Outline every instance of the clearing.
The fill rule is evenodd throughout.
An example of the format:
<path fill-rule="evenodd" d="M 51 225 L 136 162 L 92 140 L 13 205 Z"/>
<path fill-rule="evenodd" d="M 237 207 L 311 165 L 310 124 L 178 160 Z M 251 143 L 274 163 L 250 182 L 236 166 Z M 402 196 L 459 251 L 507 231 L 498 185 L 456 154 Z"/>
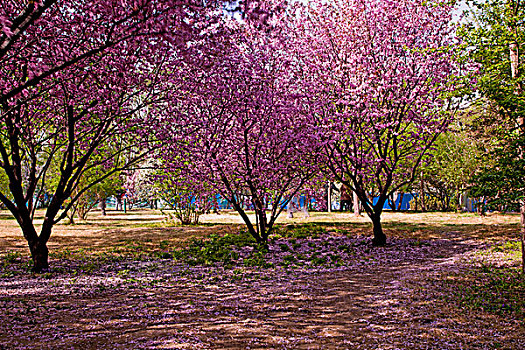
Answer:
<path fill-rule="evenodd" d="M 523 349 L 525 336 L 525 278 L 519 274 L 518 216 L 494 214 L 481 218 L 471 214 L 441 213 L 384 213 L 385 232 L 390 239 L 384 248 L 370 248 L 369 241 L 371 226 L 365 217 L 357 218 L 349 213 L 311 213 L 311 218 L 282 219 L 278 230 L 266 250 L 254 245 L 245 234 L 239 235 L 243 225 L 235 213 L 210 214 L 202 218 L 202 225 L 194 227 L 168 225 L 159 211 L 153 211 L 109 212 L 105 218 L 94 212 L 84 224 L 57 226 L 49 244 L 52 272 L 39 275 L 30 274 L 27 248 L 15 221 L 5 212 L 0 213 L 2 232 L 0 236 L 0 349 L 376 349 Z"/>

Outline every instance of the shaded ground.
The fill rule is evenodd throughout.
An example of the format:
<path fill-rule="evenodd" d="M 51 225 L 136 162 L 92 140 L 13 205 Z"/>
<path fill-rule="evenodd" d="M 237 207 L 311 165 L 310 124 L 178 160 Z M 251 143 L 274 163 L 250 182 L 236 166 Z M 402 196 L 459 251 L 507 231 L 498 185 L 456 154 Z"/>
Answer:
<path fill-rule="evenodd" d="M 52 264 L 56 272 L 42 275 L 31 275 L 24 271 L 27 258 L 12 251 L 24 251 L 23 241 L 15 238 L 16 228 L 9 219 L 1 222 L 5 228 L 0 249 L 9 252 L 10 260 L 3 260 L 0 291 L 0 348 L 61 349 L 417 349 L 524 349 L 525 324 L 520 311 L 506 312 L 465 307 L 441 285 L 442 281 L 467 276 L 470 269 L 487 265 L 516 271 L 518 260 L 511 249 L 493 249 L 515 239 L 517 216 L 493 216 L 483 219 L 467 215 L 415 214 L 387 214 L 386 232 L 390 239 L 388 247 L 371 250 L 364 235 L 370 231 L 365 219 L 343 214 L 319 215 L 307 220 L 316 220 L 326 231 L 315 238 L 278 238 L 271 243 L 267 259 L 275 264 L 268 268 L 241 265 L 242 256 L 231 266 L 191 266 L 169 259 L 161 259 L 154 253 L 180 246 L 191 236 L 203 236 L 212 232 L 229 233 L 238 232 L 236 217 L 224 213 L 220 218 L 203 218 L 224 223 L 196 228 L 165 227 L 158 217 L 145 217 L 145 213 L 135 213 L 138 217 L 102 219 L 93 216 L 90 225 L 58 226 L 51 249 L 56 251 Z M 288 264 L 286 256 L 305 256 L 304 264 L 295 260 Z"/>

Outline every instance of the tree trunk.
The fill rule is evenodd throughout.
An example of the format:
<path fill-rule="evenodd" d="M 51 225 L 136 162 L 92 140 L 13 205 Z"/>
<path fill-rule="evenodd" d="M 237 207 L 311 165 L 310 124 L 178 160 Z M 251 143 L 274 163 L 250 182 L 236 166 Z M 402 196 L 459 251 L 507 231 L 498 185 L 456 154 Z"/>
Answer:
<path fill-rule="evenodd" d="M 361 216 L 360 207 L 359 198 L 356 192 L 354 190 L 353 195 L 353 208 L 354 214 L 356 217 L 360 217 Z"/>
<path fill-rule="evenodd" d="M 520 239 L 521 245 L 522 265 L 522 275 L 525 276 L 525 200 L 522 200 L 520 204 L 520 218 L 521 226 Z"/>
<path fill-rule="evenodd" d="M 250 220 L 248 216 L 242 207 L 242 203 L 236 202 L 234 200 L 230 200 L 230 202 L 234 208 L 239 214 L 245 223 L 248 230 L 248 233 L 255 239 L 257 243 L 263 243 L 263 239 L 262 238 L 258 233 L 256 229 Z"/>
<path fill-rule="evenodd" d="M 484 217 L 486 213 L 485 212 L 485 206 L 484 201 L 485 203 L 485 197 L 480 197 L 479 200 L 477 210 L 478 215 Z"/>
<path fill-rule="evenodd" d="M 308 196 L 305 196 L 304 204 L 302 208 L 303 213 L 305 218 L 309 218 L 310 216 L 308 208 L 309 198 Z M 308 202 L 307 200 L 308 198 Z"/>
<path fill-rule="evenodd" d="M 32 271 L 39 273 L 49 268 L 48 257 L 48 249 L 46 245 L 51 233 L 52 224 L 51 226 L 48 220 L 44 220 L 40 236 L 37 233 L 33 224 L 29 217 L 29 213 L 26 209 L 23 213 L 18 212 L 17 221 L 18 221 L 24 237 L 27 241 L 33 262 L 33 266 Z M 21 216 L 20 214 L 26 214 Z"/>
<path fill-rule="evenodd" d="M 332 184 L 329 180 L 328 184 L 327 195 L 327 210 L 329 214 L 331 211 L 332 191 L 331 186 Z"/>
<path fill-rule="evenodd" d="M 76 206 L 73 206 L 70 211 L 66 214 L 68 218 L 69 222 L 69 224 L 74 225 L 75 223 L 75 219 L 74 219 L 76 212 Z"/>
<path fill-rule="evenodd" d="M 383 231 L 381 222 L 380 213 L 375 213 L 371 215 L 370 215 L 373 225 L 373 233 L 374 237 L 372 240 L 372 245 L 375 246 L 384 246 L 386 243 L 386 236 Z"/>
<path fill-rule="evenodd" d="M 294 198 L 292 197 L 288 203 L 287 208 L 287 217 L 290 218 L 294 218 L 293 213 L 296 211 L 294 202 L 293 201 Z"/>
<path fill-rule="evenodd" d="M 258 218 L 259 231 L 261 238 L 263 242 L 267 242 L 268 237 L 270 232 L 270 227 L 268 227 L 268 225 L 266 213 L 265 208 L 261 205 L 264 203 L 255 202 L 256 206 L 255 211 Z"/>
<path fill-rule="evenodd" d="M 517 79 L 520 77 L 519 65 L 520 61 L 520 57 L 519 46 L 517 41 L 518 37 L 518 31 L 516 27 L 510 29 L 513 32 L 515 40 L 509 44 L 509 52 L 511 67 L 511 75 L 513 79 Z M 522 264 L 522 274 L 525 275 L 525 201 L 522 201 L 520 206 L 521 228 L 520 240 L 521 242 Z M 525 118 L 520 114 L 517 121 L 519 128 L 522 138 L 525 134 Z M 522 86 L 518 79 L 518 81 L 514 93 L 519 96 L 522 92 Z M 520 150 L 520 158 L 525 158 L 525 151 L 522 147 Z M 518 14 L 519 5 L 519 1 L 518 1 L 514 10 L 514 15 Z"/>
<path fill-rule="evenodd" d="M 509 44 L 509 52 L 511 67 L 511 76 L 516 79 L 519 75 L 519 47 L 517 42 L 513 42 Z"/>
<path fill-rule="evenodd" d="M 99 207 L 101 211 L 101 214 L 102 216 L 106 216 L 106 199 L 104 198 L 99 198 Z"/>
<path fill-rule="evenodd" d="M 401 192 L 399 196 L 400 196 L 399 201 L 397 208 L 398 211 L 401 210 L 402 206 L 402 204 L 404 196 L 404 192 Z"/>
<path fill-rule="evenodd" d="M 80 220 L 85 221 L 87 220 L 87 215 L 89 211 L 88 208 L 78 206 L 80 207 L 77 210 L 77 215 Z"/>
<path fill-rule="evenodd" d="M 41 242 L 39 239 L 35 241 L 29 242 L 29 247 L 31 254 L 33 262 L 33 266 L 32 271 L 39 273 L 49 269 L 48 254 L 48 249 L 46 243 Z"/>
<path fill-rule="evenodd" d="M 257 243 L 262 243 L 263 241 L 262 237 L 259 235 L 257 231 L 253 225 L 249 220 L 243 209 L 243 214 L 240 213 L 244 220 L 247 226 L 248 230 L 248 231 L 252 237 L 256 240 Z"/>
<path fill-rule="evenodd" d="M 421 176 L 420 185 L 420 197 L 421 207 L 421 211 L 425 212 L 426 211 L 425 194 L 424 187 L 424 183 L 423 176 Z"/>
<path fill-rule="evenodd" d="M 391 194 L 393 195 L 388 196 L 387 201 L 389 206 L 391 210 L 395 212 L 396 210 L 397 209 L 395 204 L 396 198 L 395 194 Z"/>

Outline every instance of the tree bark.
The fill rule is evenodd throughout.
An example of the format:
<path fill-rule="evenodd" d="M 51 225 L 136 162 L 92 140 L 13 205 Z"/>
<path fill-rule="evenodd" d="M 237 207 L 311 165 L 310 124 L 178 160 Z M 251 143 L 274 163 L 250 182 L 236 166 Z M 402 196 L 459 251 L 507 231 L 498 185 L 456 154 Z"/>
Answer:
<path fill-rule="evenodd" d="M 307 196 L 305 196 L 304 204 L 302 208 L 303 213 L 305 218 L 309 218 L 310 216 L 308 206 L 309 201 L 310 203 L 310 198 Z"/>
<path fill-rule="evenodd" d="M 49 265 L 48 256 L 49 258 L 48 249 L 46 243 L 39 240 L 29 242 L 29 247 L 31 254 L 33 262 L 33 266 L 32 271 L 38 273 L 40 273 L 48 269 L 49 269 Z"/>
<path fill-rule="evenodd" d="M 263 239 L 257 231 L 257 230 L 251 222 L 248 216 L 242 207 L 242 203 L 236 202 L 234 198 L 229 201 L 230 202 L 234 208 L 239 214 L 247 226 L 248 232 L 256 241 L 258 243 L 264 243 Z"/>
<path fill-rule="evenodd" d="M 289 218 L 293 218 L 294 209 L 293 197 L 289 202 L 287 206 L 287 217 Z"/>
<path fill-rule="evenodd" d="M 424 213 L 426 211 L 425 194 L 424 187 L 424 183 L 423 176 L 421 176 L 420 185 L 420 195 L 421 209 Z"/>
<path fill-rule="evenodd" d="M 519 65 L 520 59 L 520 55 L 518 41 L 518 32 L 516 27 L 510 28 L 514 36 L 514 40 L 509 45 L 509 56 L 511 67 L 511 76 L 514 80 L 520 77 Z M 522 200 L 520 204 L 521 233 L 520 235 L 522 259 L 522 274 L 525 275 L 525 200 Z M 517 122 L 522 138 L 525 134 L 525 119 L 523 115 L 518 115 Z M 522 86 L 518 81 L 516 84 L 515 94 L 519 96 L 522 92 Z M 520 4 L 519 1 L 515 3 L 514 15 L 518 14 Z M 525 158 L 525 151 L 522 147 L 520 150 L 520 158 Z"/>
<path fill-rule="evenodd" d="M 387 199 L 388 204 L 391 210 L 394 212 L 397 210 L 396 203 L 395 205 L 396 198 L 395 194 L 391 194 Z"/>
<path fill-rule="evenodd" d="M 375 213 L 371 215 L 370 215 L 373 225 L 373 233 L 374 237 L 372 240 L 372 245 L 375 246 L 385 246 L 386 244 L 386 236 L 383 231 L 380 217 L 380 213 Z"/>
<path fill-rule="evenodd" d="M 485 207 L 484 203 L 485 201 L 485 197 L 483 196 L 482 198 L 481 196 L 478 203 L 477 212 L 479 216 L 485 216 Z"/>
<path fill-rule="evenodd" d="M 354 214 L 356 217 L 360 217 L 361 216 L 360 207 L 359 198 L 356 192 L 354 190 L 353 195 L 353 208 Z"/>
<path fill-rule="evenodd" d="M 257 215 L 259 228 L 259 233 L 263 242 L 267 242 L 268 237 L 271 229 L 268 224 L 267 219 L 266 213 L 263 202 L 259 200 L 255 200 L 254 202 L 255 206 L 255 214 Z"/>
<path fill-rule="evenodd" d="M 524 276 L 525 274 L 525 201 L 522 201 L 520 208 L 521 226 L 521 233 L 520 237 L 521 245 L 521 272 Z"/>
<path fill-rule="evenodd" d="M 331 211 L 332 192 L 331 187 L 332 184 L 329 180 L 328 184 L 327 195 L 327 210 L 329 214 Z"/>
<path fill-rule="evenodd" d="M 104 216 L 106 216 L 106 199 L 101 197 L 99 197 L 99 207 L 101 211 L 101 215 Z"/>
<path fill-rule="evenodd" d="M 402 204 L 404 196 L 404 192 L 401 192 L 399 196 L 400 196 L 399 201 L 397 208 L 398 211 L 400 211 L 402 207 Z"/>

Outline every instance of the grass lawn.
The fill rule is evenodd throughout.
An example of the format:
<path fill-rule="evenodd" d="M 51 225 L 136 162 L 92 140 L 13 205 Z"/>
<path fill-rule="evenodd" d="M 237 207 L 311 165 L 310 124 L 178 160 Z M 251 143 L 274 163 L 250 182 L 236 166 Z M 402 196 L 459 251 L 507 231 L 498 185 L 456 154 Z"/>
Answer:
<path fill-rule="evenodd" d="M 290 219 L 283 216 L 267 247 L 258 246 L 243 230 L 242 222 L 234 212 L 204 215 L 199 226 L 187 227 L 167 224 L 160 211 L 144 210 L 125 213 L 112 211 L 104 218 L 94 211 L 85 223 L 73 225 L 57 224 L 49 244 L 51 272 L 38 275 L 31 274 L 27 247 L 15 222 L 6 211 L 0 214 L 0 349 L 384 349 L 523 349 L 525 336 L 525 279 L 519 272 L 518 215 L 492 214 L 482 218 L 473 214 L 439 213 L 384 213 L 383 220 L 388 242 L 386 247 L 372 248 L 370 244 L 371 225 L 367 217 L 355 217 L 350 213 L 311 213 L 311 218 L 303 218 L 300 212 Z"/>

